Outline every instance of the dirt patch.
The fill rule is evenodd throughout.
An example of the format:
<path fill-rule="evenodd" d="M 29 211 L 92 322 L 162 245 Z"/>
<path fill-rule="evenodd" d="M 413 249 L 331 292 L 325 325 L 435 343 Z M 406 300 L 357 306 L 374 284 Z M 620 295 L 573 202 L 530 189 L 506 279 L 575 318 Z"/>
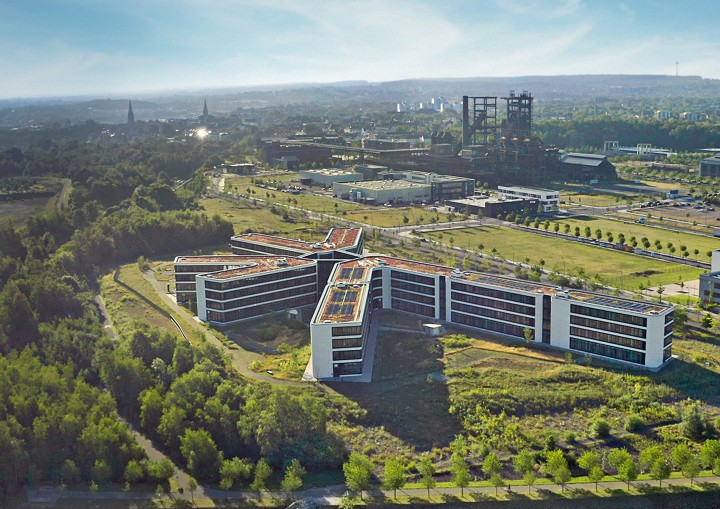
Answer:
<path fill-rule="evenodd" d="M 635 272 L 631 274 L 632 276 L 643 277 L 647 277 L 658 274 L 661 274 L 661 272 L 656 270 L 645 270 L 647 271 Z"/>

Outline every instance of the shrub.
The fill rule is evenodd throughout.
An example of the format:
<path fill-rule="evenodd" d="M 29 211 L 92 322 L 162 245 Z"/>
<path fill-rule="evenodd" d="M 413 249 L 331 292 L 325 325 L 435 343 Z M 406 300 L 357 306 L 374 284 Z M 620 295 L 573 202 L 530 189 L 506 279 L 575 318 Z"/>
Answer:
<path fill-rule="evenodd" d="M 642 429 L 645 425 L 644 421 L 642 417 L 636 414 L 632 414 L 627 417 L 625 421 L 624 428 L 627 432 L 635 433 Z"/>
<path fill-rule="evenodd" d="M 597 419 L 592 425 L 592 433 L 595 437 L 602 438 L 608 437 L 610 434 L 610 426 L 608 422 L 604 419 Z"/>

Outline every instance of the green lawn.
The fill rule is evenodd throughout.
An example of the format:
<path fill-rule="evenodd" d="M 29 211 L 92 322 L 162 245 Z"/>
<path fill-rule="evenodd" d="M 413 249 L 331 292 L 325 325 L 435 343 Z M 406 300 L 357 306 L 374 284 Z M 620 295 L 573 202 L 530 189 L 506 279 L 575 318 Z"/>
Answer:
<path fill-rule="evenodd" d="M 426 234 L 430 239 L 477 252 L 479 244 L 484 244 L 484 254 L 490 254 L 493 248 L 497 250 L 497 255 L 506 259 L 524 262 L 526 258 L 533 264 L 539 264 L 541 259 L 545 261 L 545 268 L 568 274 L 591 276 L 599 275 L 606 284 L 623 289 L 637 290 L 641 283 L 646 286 L 655 286 L 668 284 L 682 280 L 696 279 L 702 271 L 685 265 L 665 262 L 632 254 L 581 244 L 574 240 L 559 239 L 497 226 L 482 226 L 482 227 L 448 230 Z"/>
<path fill-rule="evenodd" d="M 570 224 L 571 228 L 570 232 L 574 234 L 575 226 L 580 227 L 581 235 L 585 236 L 585 227 L 590 226 L 593 238 L 597 229 L 603 231 L 603 239 L 607 240 L 607 233 L 612 232 L 616 241 L 620 233 L 625 234 L 626 244 L 630 244 L 630 237 L 635 236 L 638 241 L 645 236 L 649 239 L 652 249 L 656 240 L 660 240 L 663 245 L 663 252 L 668 254 L 667 243 L 671 242 L 677 250 L 675 254 L 680 256 L 680 246 L 685 245 L 691 253 L 690 257 L 694 259 L 693 250 L 697 248 L 700 252 L 698 259 L 704 261 L 708 260 L 705 253 L 709 250 L 720 248 L 720 243 L 718 239 L 706 236 L 674 231 L 630 222 L 625 222 L 596 218 L 578 219 L 573 218 L 560 221 L 560 232 L 564 232 L 563 225 Z M 549 228 L 553 230 L 553 223 Z"/>

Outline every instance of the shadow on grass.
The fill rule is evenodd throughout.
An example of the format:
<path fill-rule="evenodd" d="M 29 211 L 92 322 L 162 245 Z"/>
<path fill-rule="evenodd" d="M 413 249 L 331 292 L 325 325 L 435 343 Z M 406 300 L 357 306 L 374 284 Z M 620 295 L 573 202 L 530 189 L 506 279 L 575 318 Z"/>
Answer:
<path fill-rule="evenodd" d="M 543 500 L 558 499 L 564 498 L 562 494 L 557 492 L 542 488 L 538 488 L 536 491 L 538 497 Z"/>
<path fill-rule="evenodd" d="M 576 498 L 589 498 L 598 496 L 596 492 L 583 488 L 571 488 L 565 491 L 569 497 Z"/>
<path fill-rule="evenodd" d="M 659 494 L 663 492 L 665 488 L 661 488 L 656 485 L 652 485 L 644 483 L 635 484 L 635 487 L 640 493 L 649 495 L 654 494 Z"/>
<path fill-rule="evenodd" d="M 473 493 L 469 493 L 470 497 L 473 501 L 479 502 L 488 501 L 495 500 L 493 499 L 495 498 L 490 495 L 484 493 L 478 492 L 471 492 Z"/>
<path fill-rule="evenodd" d="M 716 403 L 720 401 L 720 374 L 714 372 L 701 366 L 679 359 L 675 359 L 670 365 L 659 373 L 650 376 L 657 381 L 665 383 L 681 392 L 688 397 L 708 403 Z"/>
<path fill-rule="evenodd" d="M 720 487 L 719 483 L 707 482 L 696 482 L 695 484 L 700 488 L 703 490 L 708 490 L 706 491 L 714 490 L 718 490 Z"/>
<path fill-rule="evenodd" d="M 441 369 L 442 365 L 428 350 L 418 336 L 399 332 L 392 334 L 379 334 L 376 347 L 374 376 L 392 371 L 394 378 L 376 381 L 370 384 L 352 383 L 328 383 L 329 388 L 356 402 L 368 412 L 362 424 L 383 428 L 396 437 L 421 450 L 428 450 L 434 447 L 447 445 L 461 430 L 458 420 L 449 411 L 450 404 L 448 387 L 445 383 L 427 381 L 427 375 L 418 375 L 418 365 L 422 365 L 423 371 Z"/>

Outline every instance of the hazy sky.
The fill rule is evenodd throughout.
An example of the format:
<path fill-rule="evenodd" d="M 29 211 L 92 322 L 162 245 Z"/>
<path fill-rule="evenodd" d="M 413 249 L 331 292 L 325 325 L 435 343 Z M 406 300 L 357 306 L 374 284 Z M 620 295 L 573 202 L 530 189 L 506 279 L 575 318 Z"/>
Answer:
<path fill-rule="evenodd" d="M 261 84 L 355 80 L 383 81 L 419 77 L 485 77 L 572 74 L 675 74 L 677 59 L 680 74 L 720 79 L 720 34 L 715 19 L 719 11 L 716 0 L 194 0 L 0 0 L 0 98 L 89 94 L 128 96 L 135 92 Z"/>

